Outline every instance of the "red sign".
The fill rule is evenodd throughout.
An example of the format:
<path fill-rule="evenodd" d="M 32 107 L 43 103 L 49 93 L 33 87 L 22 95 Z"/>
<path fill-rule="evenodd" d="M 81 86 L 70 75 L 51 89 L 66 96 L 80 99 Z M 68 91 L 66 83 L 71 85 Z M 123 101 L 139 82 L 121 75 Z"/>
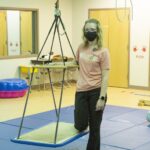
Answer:
<path fill-rule="evenodd" d="M 133 51 L 136 52 L 137 50 L 136 46 L 135 48 L 134 46 Z"/>

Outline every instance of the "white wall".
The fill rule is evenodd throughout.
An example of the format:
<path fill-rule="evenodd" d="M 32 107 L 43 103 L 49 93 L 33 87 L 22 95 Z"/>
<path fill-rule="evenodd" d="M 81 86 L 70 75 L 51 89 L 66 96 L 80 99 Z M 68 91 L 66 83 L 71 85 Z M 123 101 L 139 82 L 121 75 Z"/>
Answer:
<path fill-rule="evenodd" d="M 23 59 L 14 59 L 4 60 L 0 60 L 0 79 L 12 78 L 19 77 L 19 66 L 18 68 L 19 64 L 25 65 L 28 65 L 31 59 L 35 59 L 33 58 L 23 58 L 25 59 L 21 58 Z"/>
<path fill-rule="evenodd" d="M 130 48 L 129 53 L 130 57 L 129 76 L 129 85 L 133 86 L 137 86 L 148 87 L 149 85 L 149 57 L 150 31 L 150 21 L 149 17 L 150 11 L 150 2 L 147 0 L 132 0 L 133 6 L 133 21 L 131 18 L 130 37 Z M 116 8 L 116 0 L 88 0 L 88 3 L 87 0 L 74 0 L 73 3 L 73 45 L 75 50 L 81 42 L 81 38 L 82 34 L 81 30 L 84 24 L 84 20 L 88 19 L 88 9 L 112 8 Z M 124 7 L 125 1 L 126 0 L 118 0 L 118 7 Z M 138 50 L 136 54 L 136 56 L 134 52 L 133 54 L 133 47 L 136 46 Z M 127 7 L 131 7 L 131 1 L 127 0 Z M 141 48 L 145 47 L 147 51 L 146 52 L 142 52 Z"/>
<path fill-rule="evenodd" d="M 149 17 L 150 11 L 150 2 L 147 0 L 132 0 L 133 6 L 133 20 L 131 20 L 130 37 L 130 56 L 129 77 L 130 75 L 129 81 L 129 85 L 146 87 L 149 86 L 149 45 L 150 41 L 149 37 L 150 31 L 150 21 Z M 73 45 L 74 50 L 76 50 L 81 41 L 81 30 L 83 26 L 84 22 L 88 17 L 88 9 L 95 8 L 99 9 L 102 8 L 115 8 L 115 0 L 61 0 L 60 3 L 60 9 L 62 13 L 62 18 L 66 28 L 69 37 Z M 0 0 L 0 7 L 6 7 L 35 8 L 39 8 L 39 43 L 41 47 L 53 20 L 54 10 L 54 5 L 57 0 L 12 0 Z M 24 62 L 25 64 L 29 63 L 30 57 L 29 59 L 5 60 L 0 60 L 0 78 L 14 77 L 18 75 L 17 74 L 18 65 Z M 69 55 L 70 53 L 67 42 L 64 37 L 63 43 L 65 51 L 64 53 Z M 124 7 L 125 0 L 118 0 L 118 7 Z M 136 45 L 138 54 L 133 53 L 133 49 Z M 148 50 L 144 53 L 140 50 L 144 47 Z M 127 1 L 127 6 L 131 8 L 130 0 Z"/>
<path fill-rule="evenodd" d="M 54 12 L 55 4 L 56 0 L 0 0 L 0 7 L 5 7 L 24 8 L 32 8 L 39 9 L 39 47 L 41 48 L 52 22 L 53 22 L 54 18 Z M 0 60 L 0 79 L 14 77 L 18 77 L 18 72 L 17 74 L 18 66 L 21 64 L 26 63 L 24 64 L 28 64 L 30 63 L 30 59 L 34 59 L 32 58 L 26 58 L 24 59 L 16 59 Z M 72 42 L 72 1 L 70 0 L 63 0 L 61 1 L 60 2 L 60 8 L 62 15 L 62 19 L 64 23 L 69 37 L 71 42 Z M 68 44 L 64 39 L 63 42 L 65 53 L 66 55 L 70 55 L 70 51 L 68 49 Z M 47 54 L 47 50 L 49 53 L 49 49 L 50 45 L 46 45 L 44 50 L 43 53 Z"/>
<path fill-rule="evenodd" d="M 144 0 L 143 1 L 133 0 L 133 19 L 131 23 L 130 44 L 130 85 L 137 86 L 141 86 L 148 87 L 149 85 L 149 66 L 150 68 L 149 60 L 150 56 L 149 55 L 150 46 L 149 48 L 150 40 L 150 15 L 149 17 L 150 11 L 150 1 Z M 136 53 L 135 51 L 134 53 L 133 49 L 135 46 L 137 49 Z M 144 53 L 141 49 L 146 48 L 146 50 Z"/>

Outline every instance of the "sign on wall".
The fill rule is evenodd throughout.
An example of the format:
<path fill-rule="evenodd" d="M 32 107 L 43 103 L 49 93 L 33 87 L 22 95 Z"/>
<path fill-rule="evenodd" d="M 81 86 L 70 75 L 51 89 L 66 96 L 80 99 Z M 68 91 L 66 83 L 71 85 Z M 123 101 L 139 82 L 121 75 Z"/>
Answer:
<path fill-rule="evenodd" d="M 130 52 L 130 85 L 134 86 L 138 86 L 147 87 L 149 86 L 149 44 L 147 40 L 147 43 L 141 40 L 142 41 L 137 43 L 140 43 L 136 45 L 132 45 Z M 144 37 L 148 39 L 148 34 L 143 36 L 141 32 L 142 37 Z"/>
<path fill-rule="evenodd" d="M 7 47 L 8 45 L 8 55 L 11 56 L 16 55 L 20 55 L 20 12 L 18 11 L 7 11 L 7 34 L 8 40 L 7 45 L 8 43 Z"/>

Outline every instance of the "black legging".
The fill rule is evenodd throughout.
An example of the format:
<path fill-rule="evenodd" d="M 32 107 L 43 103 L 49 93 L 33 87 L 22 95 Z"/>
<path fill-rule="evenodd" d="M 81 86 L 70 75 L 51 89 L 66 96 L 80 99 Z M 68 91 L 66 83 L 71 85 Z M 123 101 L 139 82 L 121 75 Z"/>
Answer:
<path fill-rule="evenodd" d="M 93 90 L 81 92 L 76 92 L 75 99 L 75 110 L 74 114 L 75 124 L 75 128 L 79 130 L 80 131 L 85 130 L 89 124 L 89 137 L 87 146 L 87 150 L 100 150 L 100 127 L 102 119 L 103 111 L 95 111 L 96 107 L 96 104 L 100 94 L 100 88 L 98 88 Z"/>

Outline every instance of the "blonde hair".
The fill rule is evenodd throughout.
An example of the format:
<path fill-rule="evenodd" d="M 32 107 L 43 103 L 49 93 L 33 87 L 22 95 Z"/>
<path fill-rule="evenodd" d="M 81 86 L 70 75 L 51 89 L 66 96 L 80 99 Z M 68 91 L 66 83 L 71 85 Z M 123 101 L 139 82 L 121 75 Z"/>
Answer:
<path fill-rule="evenodd" d="M 100 24 L 101 23 L 97 20 L 92 18 L 93 19 L 90 19 L 86 20 L 84 25 L 83 28 L 83 33 L 82 37 L 83 37 L 84 46 L 88 46 L 88 41 L 85 37 L 84 35 L 85 29 L 85 25 L 88 23 L 92 23 L 96 24 L 97 30 L 97 48 L 102 48 L 102 30 Z"/>

